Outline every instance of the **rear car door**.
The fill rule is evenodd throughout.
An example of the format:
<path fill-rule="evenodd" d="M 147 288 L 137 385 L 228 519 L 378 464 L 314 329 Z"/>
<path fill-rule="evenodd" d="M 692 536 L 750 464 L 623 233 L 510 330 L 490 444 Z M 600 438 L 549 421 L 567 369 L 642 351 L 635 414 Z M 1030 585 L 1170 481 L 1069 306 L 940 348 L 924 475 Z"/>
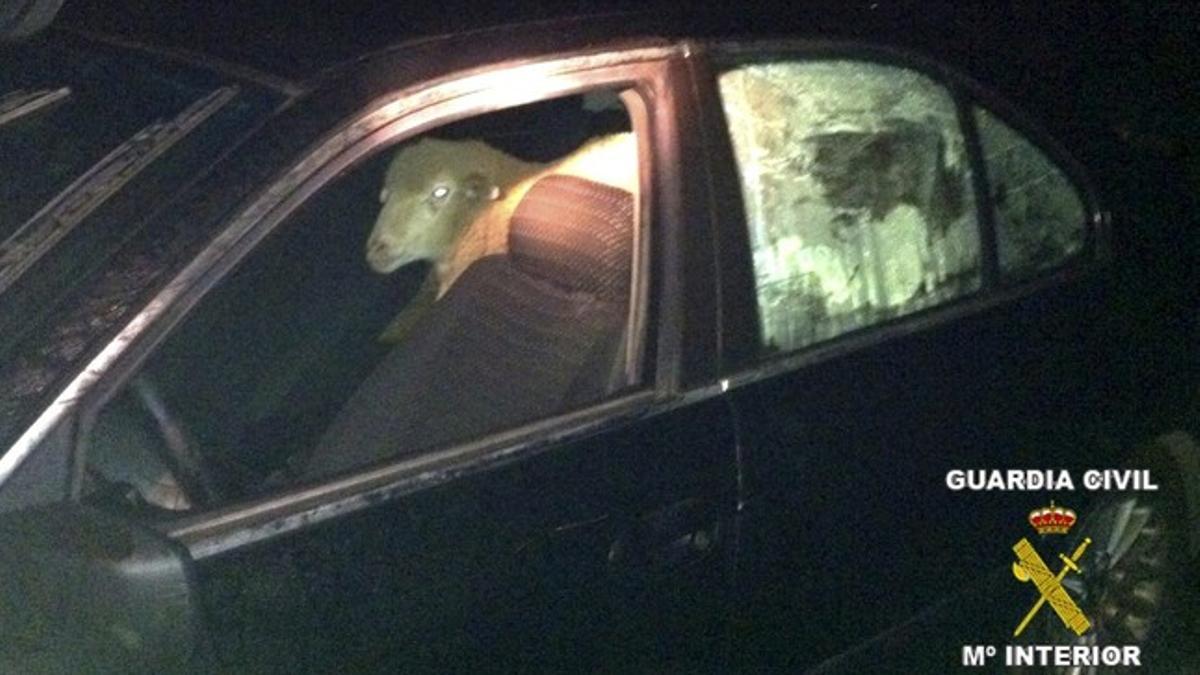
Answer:
<path fill-rule="evenodd" d="M 696 162 L 681 56 L 674 48 L 654 47 L 535 63 L 453 81 L 382 100 L 334 131 L 236 218 L 118 339 L 134 346 L 119 356 L 85 403 L 79 452 L 86 458 L 75 489 L 85 501 L 150 522 L 187 548 L 216 659 L 230 670 L 274 671 L 617 668 L 714 668 L 724 656 L 733 540 L 728 531 L 736 502 L 733 428 L 726 402 L 710 397 L 694 403 L 684 391 L 712 374 L 711 275 L 695 275 L 699 288 L 685 286 L 683 265 L 711 269 L 705 210 L 694 211 L 695 177 L 673 169 Z M 637 142 L 638 191 L 628 269 L 633 270 L 615 354 L 588 375 L 601 392 L 567 403 L 516 405 L 523 413 L 456 433 L 490 399 L 499 410 L 523 389 L 487 390 L 489 359 L 507 359 L 504 350 L 459 331 L 461 316 L 439 319 L 440 338 L 425 343 L 443 357 L 464 345 L 496 353 L 473 353 L 422 380 L 392 378 L 379 369 L 393 354 L 376 340 L 400 306 L 417 295 L 427 267 L 408 268 L 380 279 L 360 259 L 378 206 L 376 193 L 395 143 L 448 122 L 440 141 L 473 140 L 476 133 L 504 137 L 510 120 L 536 108 L 551 124 L 531 136 L 542 142 L 555 133 L 554 106 L 602 93 L 621 104 Z M 454 415 L 413 420 L 435 437 L 344 461 L 327 448 L 351 455 L 380 440 L 370 408 L 396 391 L 419 403 L 457 392 L 463 397 Z M 511 310 L 529 298 L 506 286 L 496 321 L 517 351 L 543 348 L 525 340 L 553 308 L 541 299 L 527 316 Z M 597 264 L 530 263 L 560 235 L 553 233 L 489 261 L 542 274 L 585 275 Z M 585 305 L 575 320 L 557 324 L 547 342 L 590 324 L 597 305 Z M 438 185 L 420 208 L 432 209 L 451 190 Z M 521 286 L 563 296 L 542 279 Z M 545 359 L 516 377 L 537 380 Z M 567 292 L 566 303 L 582 302 L 590 289 Z M 451 290 L 441 299 L 475 307 Z"/>
<path fill-rule="evenodd" d="M 889 52 L 845 47 L 771 45 L 724 45 L 715 50 L 706 111 L 713 111 L 709 148 L 728 210 L 722 214 L 722 366 L 736 412 L 745 476 L 739 578 L 738 653 L 748 668 L 809 666 L 839 653 L 932 606 L 954 606 L 973 580 L 1005 566 L 1012 542 L 1038 497 L 950 490 L 946 478 L 950 469 L 1058 467 L 1103 457 L 1101 448 L 1088 447 L 1085 414 L 1100 392 L 1089 365 L 1097 358 L 1088 334 L 1103 306 L 1093 269 L 1103 253 L 1095 204 L 1050 154 L 982 104 L 977 90 L 938 66 Z M 989 635 L 989 611 L 955 623 L 947 646 L 922 667 L 949 667 L 962 645 Z"/>

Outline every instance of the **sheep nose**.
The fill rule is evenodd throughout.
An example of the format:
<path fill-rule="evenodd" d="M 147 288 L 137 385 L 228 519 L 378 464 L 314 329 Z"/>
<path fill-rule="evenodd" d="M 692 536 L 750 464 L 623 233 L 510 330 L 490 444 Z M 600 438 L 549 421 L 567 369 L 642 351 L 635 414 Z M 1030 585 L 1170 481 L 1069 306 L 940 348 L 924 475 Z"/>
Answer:
<path fill-rule="evenodd" d="M 377 257 L 383 255 L 386 251 L 386 247 L 385 243 L 379 240 L 372 240 L 368 242 L 367 251 L 368 255 Z"/>

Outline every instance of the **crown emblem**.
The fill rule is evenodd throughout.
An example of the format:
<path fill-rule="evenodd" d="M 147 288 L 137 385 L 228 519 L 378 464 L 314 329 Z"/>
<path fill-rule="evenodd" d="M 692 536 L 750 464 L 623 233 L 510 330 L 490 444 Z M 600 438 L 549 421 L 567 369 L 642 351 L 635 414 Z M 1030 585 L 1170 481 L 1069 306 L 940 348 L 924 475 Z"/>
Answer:
<path fill-rule="evenodd" d="M 1066 534 L 1077 521 L 1076 514 L 1073 510 L 1057 506 L 1051 501 L 1050 506 L 1034 510 L 1029 513 L 1028 521 L 1040 535 L 1052 534 Z"/>

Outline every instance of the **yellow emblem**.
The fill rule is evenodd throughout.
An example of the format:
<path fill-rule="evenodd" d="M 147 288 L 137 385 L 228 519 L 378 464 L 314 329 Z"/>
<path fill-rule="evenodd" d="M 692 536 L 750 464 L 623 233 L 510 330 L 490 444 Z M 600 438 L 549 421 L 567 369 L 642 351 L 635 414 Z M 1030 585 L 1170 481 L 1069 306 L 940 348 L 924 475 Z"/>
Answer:
<path fill-rule="evenodd" d="M 1028 539 L 1023 537 L 1013 547 L 1016 557 L 1013 567 L 1013 577 L 1021 581 L 1032 581 L 1041 596 L 1013 633 L 1014 638 L 1021 633 L 1047 601 L 1064 624 L 1078 635 L 1085 634 L 1092 624 L 1062 586 L 1062 581 L 1070 571 L 1079 574 L 1078 562 L 1092 541 L 1089 537 L 1068 557 L 1058 553 L 1062 561 L 1062 569 L 1056 574 L 1052 573 Z M 1057 506 L 1052 500 L 1049 507 L 1030 510 L 1030 525 L 1041 534 L 1066 534 L 1076 522 L 1074 510 Z"/>
<path fill-rule="evenodd" d="M 1063 587 L 1061 582 L 1070 570 L 1080 574 L 1080 569 L 1077 564 L 1092 541 L 1086 537 L 1069 558 L 1060 553 L 1059 558 L 1065 563 L 1057 575 L 1053 574 L 1027 539 L 1023 537 L 1013 548 L 1018 560 L 1011 565 L 1014 577 L 1023 582 L 1032 581 L 1038 590 L 1040 597 L 1015 630 L 1014 637 L 1018 636 L 1047 601 L 1064 624 L 1080 636 L 1090 628 L 1090 622 Z M 1056 506 L 1052 500 L 1050 506 L 1030 512 L 1027 522 L 1042 535 L 1055 534 L 1066 534 L 1077 521 L 1075 512 L 1067 508 Z"/>
<path fill-rule="evenodd" d="M 1060 553 L 1064 565 L 1057 575 L 1053 574 L 1027 539 L 1023 538 L 1013 547 L 1019 561 L 1012 563 L 1013 574 L 1020 582 L 1032 581 L 1040 592 L 1040 597 L 1015 630 L 1014 637 L 1019 635 L 1045 603 L 1049 602 L 1052 608 L 1067 627 L 1074 631 L 1078 636 L 1090 629 L 1091 623 L 1062 586 L 1061 582 L 1069 571 L 1080 572 L 1077 563 L 1091 542 L 1091 538 L 1085 538 L 1070 558 Z"/>

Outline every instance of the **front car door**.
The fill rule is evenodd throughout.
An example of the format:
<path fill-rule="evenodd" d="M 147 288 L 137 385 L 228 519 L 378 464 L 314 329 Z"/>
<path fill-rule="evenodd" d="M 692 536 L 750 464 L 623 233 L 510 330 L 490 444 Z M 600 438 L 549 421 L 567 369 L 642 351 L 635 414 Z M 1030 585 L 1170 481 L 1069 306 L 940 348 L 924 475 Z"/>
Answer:
<path fill-rule="evenodd" d="M 933 606 L 962 609 L 972 582 L 990 572 L 1003 574 L 1028 511 L 1046 504 L 1043 496 L 951 490 L 946 481 L 950 469 L 1063 467 L 1102 460 L 1101 448 L 1082 444 L 1085 416 L 1100 392 L 1090 364 L 1097 357 L 1087 332 L 1101 313 L 1093 269 L 1103 256 L 1097 207 L 1070 172 L 977 98 L 977 90 L 935 65 L 893 53 L 849 46 L 729 45 L 714 48 L 705 111 L 710 111 L 709 148 L 729 209 L 722 214 L 722 366 L 736 412 L 745 477 L 739 572 L 739 650 L 747 667 L 810 667 Z M 931 654 L 920 668 L 951 668 L 963 643 L 997 641 L 1012 629 L 997 600 L 984 597 L 943 636 L 947 642 L 902 651 Z"/>
<path fill-rule="evenodd" d="M 187 549 L 214 657 L 227 670 L 281 671 L 654 667 L 713 668 L 723 656 L 733 540 L 728 531 L 736 501 L 733 429 L 724 401 L 686 397 L 685 387 L 712 379 L 711 275 L 696 275 L 699 289 L 684 285 L 683 266 L 712 269 L 706 211 L 693 209 L 699 176 L 676 169 L 699 164 L 682 50 L 660 44 L 476 71 L 383 96 L 331 131 L 236 215 L 208 246 L 131 321 L 54 408 L 81 406 L 72 493 L 80 500 L 150 525 Z M 417 265 L 383 276 L 368 269 L 362 257 L 396 155 L 420 147 L 431 128 L 443 143 L 526 141 L 522 166 L 549 164 L 600 128 L 609 130 L 616 108 L 636 141 L 638 178 L 624 294 L 611 348 L 569 347 L 604 308 L 593 285 L 571 289 L 572 280 L 614 263 L 610 256 L 579 266 L 576 249 L 533 263 L 559 236 L 535 223 L 532 238 L 466 266 L 464 281 L 481 261 L 508 271 L 482 285 L 484 294 L 502 288 L 496 343 L 471 342 L 480 317 L 437 313 L 442 301 L 476 308 L 452 286 L 430 311 L 437 326 L 408 325 L 438 359 L 464 345 L 481 349 L 414 379 L 411 353 L 392 358 L 407 343 L 384 344 L 397 309 L 422 296 L 422 280 L 438 270 Z M 496 345 L 511 336 L 514 352 L 535 352 L 513 379 L 562 383 L 542 344 L 568 363 L 582 361 L 562 396 L 543 390 L 525 406 L 520 386 L 501 393 L 487 388 L 489 359 L 511 358 Z M 380 400 L 397 393 L 419 405 L 461 391 L 452 415 L 411 420 L 430 432 L 396 448 L 378 435 Z M 438 184 L 417 205 L 431 212 L 465 186 Z M 489 401 L 514 414 L 470 427 Z M 470 197 L 499 199 L 507 187 L 487 186 Z"/>

